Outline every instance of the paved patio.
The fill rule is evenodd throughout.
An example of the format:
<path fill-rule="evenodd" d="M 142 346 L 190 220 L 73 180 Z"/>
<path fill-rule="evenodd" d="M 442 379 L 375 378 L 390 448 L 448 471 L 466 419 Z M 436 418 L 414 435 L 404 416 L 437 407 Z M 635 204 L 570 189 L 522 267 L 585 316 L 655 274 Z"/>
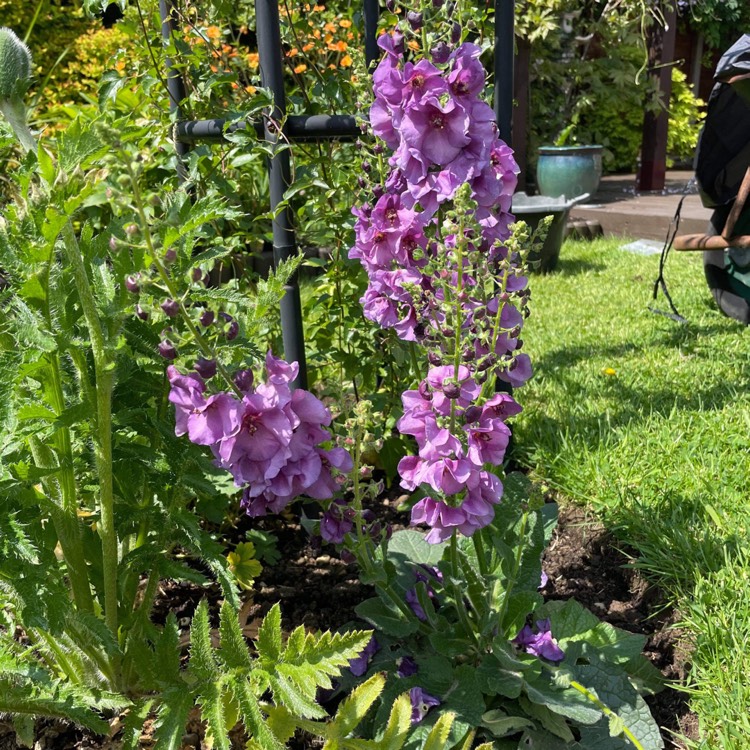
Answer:
<path fill-rule="evenodd" d="M 570 221 L 580 220 L 599 223 L 605 235 L 627 237 L 639 239 L 664 240 L 670 224 L 681 197 L 693 175 L 692 171 L 676 170 L 667 173 L 665 191 L 636 193 L 636 175 L 615 175 L 603 177 L 598 191 L 589 203 L 574 207 L 570 214 Z M 689 194 L 683 204 L 679 229 L 679 234 L 705 233 L 712 211 L 703 207 L 694 182 L 689 188 Z"/>

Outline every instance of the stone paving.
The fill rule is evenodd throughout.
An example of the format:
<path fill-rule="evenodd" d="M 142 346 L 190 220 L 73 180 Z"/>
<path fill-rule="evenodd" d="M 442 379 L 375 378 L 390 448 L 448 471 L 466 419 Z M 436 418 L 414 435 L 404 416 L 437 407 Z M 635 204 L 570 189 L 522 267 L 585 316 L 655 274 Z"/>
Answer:
<path fill-rule="evenodd" d="M 664 240 L 684 190 L 689 193 L 682 206 L 679 234 L 705 233 L 712 211 L 703 207 L 695 185 L 690 183 L 693 173 L 684 169 L 667 172 L 665 191 L 636 193 L 636 175 L 613 175 L 603 177 L 598 191 L 588 203 L 574 207 L 570 214 L 570 221 L 599 222 L 605 236 L 618 236 L 639 239 Z"/>

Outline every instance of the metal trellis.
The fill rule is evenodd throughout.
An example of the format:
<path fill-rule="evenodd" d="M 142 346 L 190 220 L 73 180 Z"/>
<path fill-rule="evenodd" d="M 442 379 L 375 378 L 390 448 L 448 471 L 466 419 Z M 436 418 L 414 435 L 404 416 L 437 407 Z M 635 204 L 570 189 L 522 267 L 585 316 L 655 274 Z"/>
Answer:
<path fill-rule="evenodd" d="M 297 254 L 297 248 L 290 207 L 286 205 L 277 211 L 285 193 L 292 185 L 289 148 L 273 149 L 281 141 L 292 143 L 297 141 L 335 138 L 345 140 L 354 139 L 361 133 L 355 117 L 347 114 L 286 116 L 286 100 L 283 76 L 282 47 L 278 0 L 255 0 L 256 27 L 261 84 L 273 93 L 273 108 L 264 122 L 250 124 L 271 147 L 274 155 L 267 161 L 270 192 L 270 209 L 274 216 L 272 228 L 274 265 Z M 495 0 L 494 109 L 500 137 L 511 145 L 511 132 L 513 89 L 513 28 L 514 0 Z M 184 120 L 181 116 L 180 104 L 187 96 L 180 72 L 167 59 L 167 84 L 171 110 L 175 116 L 176 122 L 173 133 L 180 177 L 185 177 L 183 159 L 192 145 L 199 142 L 218 143 L 224 140 L 226 121 L 219 118 L 207 120 Z M 307 372 L 300 296 L 296 273 L 286 284 L 280 308 L 285 360 L 299 362 L 299 374 L 292 387 L 307 388 Z M 366 60 L 369 67 L 380 56 L 377 42 L 378 0 L 363 0 Z M 167 46 L 176 27 L 176 12 L 172 0 L 159 0 L 163 39 Z M 284 123 L 283 132 L 274 127 L 274 123 Z"/>

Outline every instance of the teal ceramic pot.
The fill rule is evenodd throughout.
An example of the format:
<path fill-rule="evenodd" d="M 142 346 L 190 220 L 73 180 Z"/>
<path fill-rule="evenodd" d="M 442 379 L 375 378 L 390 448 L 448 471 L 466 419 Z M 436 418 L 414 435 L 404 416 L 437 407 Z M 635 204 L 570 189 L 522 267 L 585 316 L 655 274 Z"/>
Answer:
<path fill-rule="evenodd" d="M 602 172 L 602 145 L 580 146 L 540 147 L 536 173 L 538 192 L 543 196 L 572 198 L 587 193 L 593 196 L 598 187 Z"/>

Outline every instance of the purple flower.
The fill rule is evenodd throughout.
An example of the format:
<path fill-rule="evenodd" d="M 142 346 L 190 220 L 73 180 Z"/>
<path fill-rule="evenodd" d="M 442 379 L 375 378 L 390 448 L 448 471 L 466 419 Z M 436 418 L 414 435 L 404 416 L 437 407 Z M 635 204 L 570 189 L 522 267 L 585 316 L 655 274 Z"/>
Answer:
<path fill-rule="evenodd" d="M 353 675 L 358 677 L 364 675 L 367 671 L 370 662 L 375 653 L 379 651 L 380 647 L 373 635 L 370 640 L 358 657 L 349 661 L 349 669 Z"/>
<path fill-rule="evenodd" d="M 344 500 L 339 499 L 331 503 L 328 510 L 323 514 L 320 524 L 320 534 L 325 541 L 336 544 L 342 543 L 346 534 L 350 532 L 354 527 L 353 521 L 354 511 L 347 506 Z"/>
<path fill-rule="evenodd" d="M 547 619 L 536 621 L 536 634 L 530 625 L 525 625 L 513 640 L 512 643 L 526 652 L 553 662 L 560 662 L 564 657 L 564 653 L 559 647 L 556 640 L 552 636 L 550 629 L 550 621 L 548 617 Z"/>
<path fill-rule="evenodd" d="M 398 659 L 396 662 L 397 668 L 397 675 L 401 678 L 406 678 L 418 673 L 418 665 L 412 657 L 407 655 Z"/>
<path fill-rule="evenodd" d="M 430 96 L 409 107 L 404 114 L 401 125 L 402 144 L 399 148 L 403 155 L 410 156 L 420 161 L 438 165 L 446 165 L 455 159 L 470 141 L 468 134 L 470 122 L 467 110 L 451 97 L 444 103 L 436 97 Z"/>
<path fill-rule="evenodd" d="M 437 698 L 428 694 L 419 687 L 413 687 L 409 692 L 412 709 L 411 718 L 411 723 L 414 724 L 421 722 L 431 708 L 440 705 L 441 701 Z"/>

